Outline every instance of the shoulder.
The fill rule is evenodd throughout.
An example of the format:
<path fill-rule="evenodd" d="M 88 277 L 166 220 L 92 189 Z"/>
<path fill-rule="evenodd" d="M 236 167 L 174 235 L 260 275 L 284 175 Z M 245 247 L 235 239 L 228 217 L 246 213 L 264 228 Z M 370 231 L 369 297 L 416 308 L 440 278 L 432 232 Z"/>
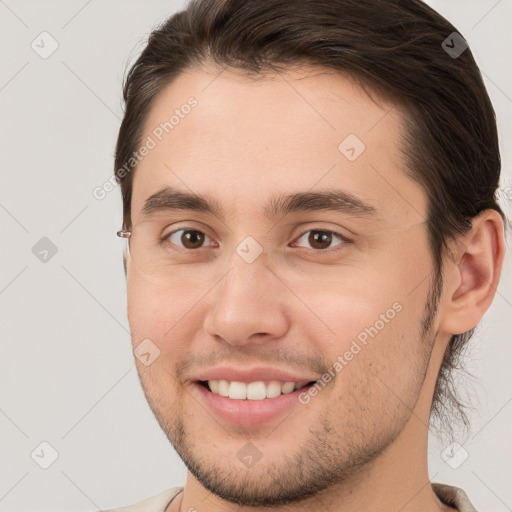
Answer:
<path fill-rule="evenodd" d="M 163 512 L 172 499 L 178 495 L 183 489 L 183 487 L 175 487 L 166 490 L 157 495 L 145 499 L 132 505 L 113 509 L 104 510 L 103 512 Z"/>
<path fill-rule="evenodd" d="M 432 483 L 432 488 L 441 501 L 445 504 L 454 507 L 460 512 L 477 512 L 477 511 L 472 504 L 463 489 L 457 487 L 439 483 Z"/>

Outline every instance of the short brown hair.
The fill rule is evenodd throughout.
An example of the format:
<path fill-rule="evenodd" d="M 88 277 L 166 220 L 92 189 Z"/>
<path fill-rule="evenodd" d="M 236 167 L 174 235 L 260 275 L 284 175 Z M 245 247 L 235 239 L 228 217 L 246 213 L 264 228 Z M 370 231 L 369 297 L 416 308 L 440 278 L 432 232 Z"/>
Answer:
<path fill-rule="evenodd" d="M 356 79 L 370 91 L 385 92 L 403 107 L 407 114 L 403 151 L 410 176 L 422 185 L 428 197 L 428 234 L 435 268 L 428 321 L 432 322 L 442 285 L 441 275 L 443 256 L 447 241 L 471 227 L 471 219 L 487 208 L 503 214 L 496 199 L 501 167 L 495 115 L 480 73 L 469 47 L 456 57 L 445 51 L 441 44 L 457 30 L 443 17 L 419 0 L 192 0 L 184 10 L 173 15 L 151 33 L 147 45 L 126 76 L 123 93 L 126 107 L 116 146 L 115 169 L 126 169 L 126 163 L 140 144 L 145 121 L 156 96 L 184 70 L 209 63 L 245 71 L 251 77 L 299 64 L 332 69 Z M 437 381 L 431 416 L 439 418 L 446 405 L 455 405 L 454 411 L 467 425 L 467 418 L 457 397 L 450 376 L 473 330 L 452 337 Z M 131 203 L 134 168 L 130 172 L 116 173 L 123 196 L 123 230 L 131 227 Z"/>

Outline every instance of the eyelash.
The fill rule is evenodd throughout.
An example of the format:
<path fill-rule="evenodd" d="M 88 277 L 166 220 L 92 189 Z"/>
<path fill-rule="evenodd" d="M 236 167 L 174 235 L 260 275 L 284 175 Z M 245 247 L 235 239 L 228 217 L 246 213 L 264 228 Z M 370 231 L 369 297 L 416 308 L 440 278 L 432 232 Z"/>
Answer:
<path fill-rule="evenodd" d="M 292 242 L 294 244 L 310 232 L 316 232 L 333 235 L 339 239 L 340 243 L 334 247 L 342 246 L 350 242 L 350 240 L 338 232 L 330 230 L 312 228 L 305 231 Z M 188 227 L 183 227 L 169 233 L 163 237 L 163 241 L 169 240 L 171 236 L 182 231 L 188 231 L 200 233 L 210 238 L 207 234 L 200 230 Z M 333 251 L 332 247 L 325 249 L 306 248 L 304 250 L 316 253 L 329 253 Z M 203 246 L 197 249 L 188 249 L 178 245 L 177 247 L 183 251 L 190 252 L 195 252 L 201 249 L 207 248 L 209 246 Z M 172 242 L 173 245 L 177 245 Z M 333 250 L 339 250 L 338 248 Z"/>

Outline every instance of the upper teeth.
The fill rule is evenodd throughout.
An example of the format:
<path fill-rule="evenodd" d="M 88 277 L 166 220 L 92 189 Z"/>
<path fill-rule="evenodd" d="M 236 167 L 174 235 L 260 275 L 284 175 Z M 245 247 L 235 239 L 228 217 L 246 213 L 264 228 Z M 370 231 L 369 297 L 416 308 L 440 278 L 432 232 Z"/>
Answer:
<path fill-rule="evenodd" d="M 290 382 L 270 381 L 267 385 L 262 381 L 258 381 L 249 383 L 245 383 L 237 381 L 230 382 L 226 380 L 208 380 L 208 385 L 211 391 L 216 394 L 233 399 L 243 400 L 247 399 L 252 400 L 261 400 L 267 398 L 273 398 L 282 394 L 286 394 L 305 386 L 308 382 Z"/>

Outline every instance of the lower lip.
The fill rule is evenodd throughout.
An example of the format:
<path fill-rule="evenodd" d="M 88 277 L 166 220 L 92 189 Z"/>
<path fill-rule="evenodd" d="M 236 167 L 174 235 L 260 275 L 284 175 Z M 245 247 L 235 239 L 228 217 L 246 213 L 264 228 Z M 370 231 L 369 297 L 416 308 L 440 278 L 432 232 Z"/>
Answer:
<path fill-rule="evenodd" d="M 252 426 L 262 424 L 270 421 L 282 415 L 289 410 L 295 405 L 302 405 L 299 401 L 299 395 L 308 390 L 310 386 L 306 386 L 298 390 L 272 398 L 268 398 L 261 400 L 242 400 L 232 399 L 213 393 L 197 382 L 193 384 L 197 389 L 202 399 L 207 405 L 210 410 L 217 416 L 228 422 L 243 426 Z"/>

